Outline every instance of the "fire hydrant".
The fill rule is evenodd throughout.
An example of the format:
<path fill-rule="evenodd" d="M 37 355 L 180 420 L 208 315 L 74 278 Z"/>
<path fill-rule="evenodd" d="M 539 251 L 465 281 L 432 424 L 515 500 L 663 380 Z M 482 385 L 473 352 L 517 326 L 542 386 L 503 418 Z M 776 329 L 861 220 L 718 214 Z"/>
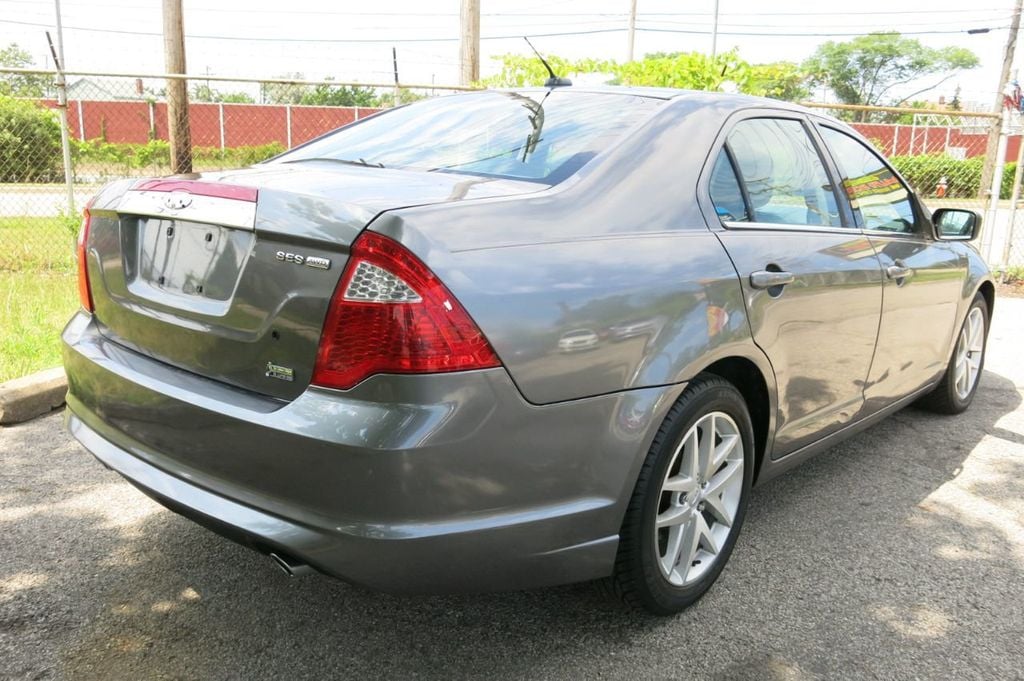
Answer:
<path fill-rule="evenodd" d="M 947 178 L 944 176 L 942 176 L 935 189 L 935 196 L 938 198 L 943 198 L 946 194 L 948 186 L 947 182 Z"/>

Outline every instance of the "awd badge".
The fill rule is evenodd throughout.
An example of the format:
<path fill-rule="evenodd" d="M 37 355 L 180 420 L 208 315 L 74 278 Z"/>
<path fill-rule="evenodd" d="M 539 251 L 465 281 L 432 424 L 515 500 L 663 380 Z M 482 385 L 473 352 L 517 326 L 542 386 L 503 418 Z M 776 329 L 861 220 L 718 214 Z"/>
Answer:
<path fill-rule="evenodd" d="M 274 378 L 290 382 L 294 380 L 294 372 L 291 368 L 275 364 L 268 361 L 266 365 L 266 370 L 265 374 L 267 377 Z"/>

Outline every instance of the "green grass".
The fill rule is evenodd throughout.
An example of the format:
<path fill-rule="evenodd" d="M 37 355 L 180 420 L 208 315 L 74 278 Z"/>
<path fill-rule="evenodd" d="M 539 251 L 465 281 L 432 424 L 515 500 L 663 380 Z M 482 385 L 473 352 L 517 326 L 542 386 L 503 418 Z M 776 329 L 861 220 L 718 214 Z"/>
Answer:
<path fill-rule="evenodd" d="M 78 306 L 76 275 L 74 271 L 0 271 L 0 382 L 56 366 L 61 364 L 60 344 L 59 337 L 62 329 Z"/>
<path fill-rule="evenodd" d="M 74 243 L 80 218 L 54 217 L 0 217 L 0 272 L 59 271 L 71 271 L 75 270 Z"/>

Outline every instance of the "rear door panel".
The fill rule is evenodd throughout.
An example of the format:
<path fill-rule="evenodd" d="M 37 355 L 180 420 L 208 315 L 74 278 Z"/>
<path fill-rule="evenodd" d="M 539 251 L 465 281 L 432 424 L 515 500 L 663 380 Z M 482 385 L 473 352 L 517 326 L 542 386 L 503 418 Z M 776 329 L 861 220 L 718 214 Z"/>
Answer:
<path fill-rule="evenodd" d="M 860 414 L 863 404 L 863 392 L 875 347 L 882 296 L 882 276 L 873 247 L 859 231 L 838 232 L 788 231 L 781 229 L 728 230 L 718 233 L 740 275 L 753 337 L 772 363 L 778 388 L 777 431 L 773 456 L 782 456 L 844 426 Z M 795 280 L 778 295 L 750 287 L 749 274 L 770 265 L 794 274 Z"/>

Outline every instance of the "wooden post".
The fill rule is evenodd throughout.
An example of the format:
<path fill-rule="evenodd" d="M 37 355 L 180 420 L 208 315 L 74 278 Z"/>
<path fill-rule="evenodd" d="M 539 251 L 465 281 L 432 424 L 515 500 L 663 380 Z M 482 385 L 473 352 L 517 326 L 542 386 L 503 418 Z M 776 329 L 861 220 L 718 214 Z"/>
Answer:
<path fill-rule="evenodd" d="M 176 174 L 187 174 L 192 172 L 192 155 L 188 109 L 188 83 L 186 79 L 167 79 L 167 110 L 172 172 Z M 186 74 L 183 21 L 182 0 L 163 0 L 163 17 L 166 72 L 170 74 Z"/>
<path fill-rule="evenodd" d="M 627 47 L 627 62 L 632 62 L 634 59 L 634 49 L 636 24 L 637 0 L 631 0 L 630 7 L 630 11 L 628 24 Z"/>
<path fill-rule="evenodd" d="M 460 84 L 467 87 L 480 79 L 479 61 L 480 55 L 480 0 L 462 0 L 460 17 L 461 21 L 460 64 L 461 62 Z"/>

